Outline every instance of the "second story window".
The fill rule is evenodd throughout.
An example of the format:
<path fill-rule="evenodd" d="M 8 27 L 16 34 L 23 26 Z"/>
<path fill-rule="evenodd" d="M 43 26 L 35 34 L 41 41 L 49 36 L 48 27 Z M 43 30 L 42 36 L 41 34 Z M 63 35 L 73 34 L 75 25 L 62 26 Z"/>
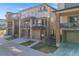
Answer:
<path fill-rule="evenodd" d="M 38 11 L 39 12 L 43 11 L 42 10 L 42 7 L 40 7 Z"/>
<path fill-rule="evenodd" d="M 41 25 L 41 20 L 38 20 L 38 25 Z"/>
<path fill-rule="evenodd" d="M 8 27 L 12 27 L 12 22 L 8 22 Z"/>
<path fill-rule="evenodd" d="M 69 22 L 71 23 L 75 23 L 76 22 L 77 24 L 78 20 L 78 16 L 71 16 Z"/>
<path fill-rule="evenodd" d="M 36 26 L 38 24 L 38 20 L 36 18 Z"/>
<path fill-rule="evenodd" d="M 44 25 L 44 20 L 42 18 L 42 25 Z"/>
<path fill-rule="evenodd" d="M 69 19 L 69 23 L 74 27 L 79 25 L 79 16 L 70 16 Z"/>
<path fill-rule="evenodd" d="M 48 10 L 46 6 L 43 6 L 39 8 L 39 12 L 43 11 L 47 11 Z"/>
<path fill-rule="evenodd" d="M 43 6 L 43 11 L 47 11 L 47 7 L 45 6 Z"/>
<path fill-rule="evenodd" d="M 33 25 L 35 23 L 33 19 L 32 22 Z"/>

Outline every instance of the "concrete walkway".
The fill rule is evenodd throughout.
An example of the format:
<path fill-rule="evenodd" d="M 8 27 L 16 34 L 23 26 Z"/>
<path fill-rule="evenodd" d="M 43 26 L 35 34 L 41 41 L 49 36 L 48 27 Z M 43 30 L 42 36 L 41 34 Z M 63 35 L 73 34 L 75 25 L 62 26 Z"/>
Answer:
<path fill-rule="evenodd" d="M 5 38 L 0 38 L 0 56 L 44 56 L 48 55 L 44 53 L 33 49 L 25 46 L 20 45 L 17 43 L 20 43 L 25 42 L 30 40 L 28 39 L 24 39 L 24 38 L 12 40 L 9 41 L 4 39 Z"/>
<path fill-rule="evenodd" d="M 17 39 L 13 39 L 12 42 L 20 43 L 30 41 L 41 41 L 36 39 L 35 39 L 23 38 L 15 38 Z"/>
<path fill-rule="evenodd" d="M 29 41 L 31 39 L 25 38 L 15 38 L 17 39 L 13 39 L 12 42 L 20 43 Z"/>
<path fill-rule="evenodd" d="M 3 37 L 0 37 L 0 45 L 4 44 L 5 43 L 9 41 L 5 40 Z"/>
<path fill-rule="evenodd" d="M 0 45 L 0 56 L 13 56 L 13 54 L 11 52 L 6 49 L 4 49 L 6 48 Z"/>
<path fill-rule="evenodd" d="M 23 38 L 17 38 L 13 40 L 9 40 L 12 42 L 19 43 L 19 44 L 24 42 L 33 41 L 35 42 L 30 45 L 26 47 L 32 47 L 39 43 L 40 42 L 42 41 L 40 40 L 35 39 Z"/>
<path fill-rule="evenodd" d="M 46 54 L 42 52 L 38 51 L 28 47 L 20 45 L 16 42 L 14 41 L 7 41 L 4 39 L 0 38 L 0 44 L 1 42 L 0 47 L 0 56 L 79 56 L 79 44 L 71 43 L 63 43 L 63 45 L 62 45 L 54 52 L 53 52 Z M 20 41 L 19 43 L 22 42 L 24 41 Z"/>
<path fill-rule="evenodd" d="M 14 56 L 79 56 L 79 44 L 69 43 L 65 43 L 61 46 L 54 52 L 53 52 L 46 54 L 44 53 L 33 49 L 25 46 L 23 46 L 13 42 L 7 42 L 9 43 L 5 43 L 5 44 L 0 46 L 0 55 L 1 55 L 5 56 L 4 55 L 8 56 L 6 55 L 11 56 L 11 55 Z"/>
<path fill-rule="evenodd" d="M 57 49 L 54 53 L 50 53 L 54 56 L 79 56 L 79 44 L 71 43 L 63 43 L 63 45 Z"/>
<path fill-rule="evenodd" d="M 0 55 L 1 55 L 5 56 L 3 55 L 10 56 L 12 55 L 13 56 L 46 56 L 48 55 L 44 53 L 33 49 L 28 47 L 22 46 L 16 43 L 12 42 L 9 42 L 5 44 L 0 46 Z"/>

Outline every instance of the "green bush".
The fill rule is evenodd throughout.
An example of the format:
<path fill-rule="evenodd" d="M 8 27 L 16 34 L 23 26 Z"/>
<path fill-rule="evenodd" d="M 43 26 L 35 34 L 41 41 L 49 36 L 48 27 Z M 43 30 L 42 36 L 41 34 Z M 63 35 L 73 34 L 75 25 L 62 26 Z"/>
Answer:
<path fill-rule="evenodd" d="M 25 42 L 21 43 L 21 45 L 28 46 L 32 44 L 34 42 L 32 41 L 27 41 L 29 42 Z"/>
<path fill-rule="evenodd" d="M 14 38 L 11 37 L 9 37 L 4 39 L 8 40 L 12 40 Z"/>

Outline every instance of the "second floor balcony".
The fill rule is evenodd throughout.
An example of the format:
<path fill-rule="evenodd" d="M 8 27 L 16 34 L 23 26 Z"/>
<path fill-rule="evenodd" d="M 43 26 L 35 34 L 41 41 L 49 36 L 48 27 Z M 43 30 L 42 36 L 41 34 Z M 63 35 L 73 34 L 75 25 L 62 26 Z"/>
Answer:
<path fill-rule="evenodd" d="M 46 29 L 48 27 L 46 25 L 38 24 L 33 24 L 32 27 L 32 29 L 37 29 L 35 28 L 40 29 Z"/>
<path fill-rule="evenodd" d="M 59 27 L 64 28 L 76 28 L 74 29 L 79 28 L 79 23 L 64 23 L 59 25 L 61 26 Z"/>
<path fill-rule="evenodd" d="M 79 28 L 79 15 L 74 15 L 76 16 L 69 16 L 68 19 L 67 18 L 65 23 L 62 22 L 60 25 L 62 25 L 59 27 L 64 28 L 75 28 L 73 29 Z"/>

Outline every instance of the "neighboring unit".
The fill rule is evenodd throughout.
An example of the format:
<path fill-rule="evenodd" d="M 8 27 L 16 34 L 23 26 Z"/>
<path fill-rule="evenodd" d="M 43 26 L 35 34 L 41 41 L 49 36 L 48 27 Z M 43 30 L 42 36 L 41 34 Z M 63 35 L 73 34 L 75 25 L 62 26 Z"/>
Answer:
<path fill-rule="evenodd" d="M 61 43 L 66 42 L 79 43 L 79 3 L 59 3 L 58 6 L 59 6 L 59 10 L 57 11 L 56 12 L 56 16 L 55 14 L 56 18 L 55 17 L 56 21 L 55 23 L 56 25 L 55 31 L 56 29 L 56 43 L 58 47 L 60 44 L 60 42 L 63 42 Z M 61 41 L 60 36 L 62 36 L 62 40 Z M 63 7 L 62 8 L 62 6 L 63 6 Z"/>
<path fill-rule="evenodd" d="M 5 19 L 0 19 L 0 37 L 4 36 L 6 33 L 6 31 L 7 23 Z"/>

